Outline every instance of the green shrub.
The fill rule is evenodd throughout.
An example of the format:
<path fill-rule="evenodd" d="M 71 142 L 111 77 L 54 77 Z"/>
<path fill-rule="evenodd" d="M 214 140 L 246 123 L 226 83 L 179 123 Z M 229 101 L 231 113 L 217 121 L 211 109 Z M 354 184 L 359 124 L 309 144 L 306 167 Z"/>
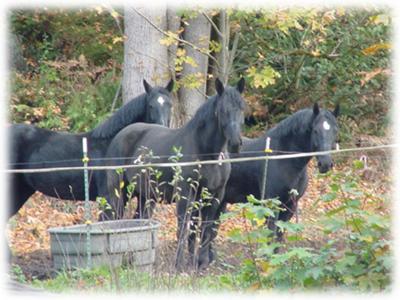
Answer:
<path fill-rule="evenodd" d="M 235 230 L 231 233 L 231 240 L 249 245 L 251 250 L 251 258 L 244 259 L 240 268 L 235 276 L 224 276 L 223 281 L 233 285 L 239 283 L 242 287 L 267 289 L 274 288 L 287 290 L 298 289 L 324 289 L 344 287 L 359 291 L 380 291 L 389 289 L 391 281 L 391 272 L 393 264 L 390 235 L 390 217 L 377 210 L 366 206 L 366 199 L 373 197 L 376 207 L 380 207 L 385 201 L 380 195 L 369 195 L 361 185 L 356 169 L 361 166 L 357 162 L 354 169 L 348 173 L 344 171 L 326 175 L 325 179 L 330 181 L 329 186 L 329 192 L 321 197 L 320 201 L 329 202 L 340 202 L 334 208 L 327 210 L 317 221 L 301 224 L 277 221 L 278 227 L 287 233 L 286 242 L 281 244 L 272 242 L 270 232 L 264 224 L 264 216 L 273 216 L 269 208 L 262 205 L 271 205 L 271 203 L 256 201 L 249 197 L 249 203 L 239 205 L 235 211 L 228 214 L 225 218 L 239 213 L 247 219 L 252 226 L 250 230 L 243 232 Z M 312 226 L 315 236 L 321 236 L 320 247 L 316 247 L 317 242 L 308 246 L 305 229 Z"/>

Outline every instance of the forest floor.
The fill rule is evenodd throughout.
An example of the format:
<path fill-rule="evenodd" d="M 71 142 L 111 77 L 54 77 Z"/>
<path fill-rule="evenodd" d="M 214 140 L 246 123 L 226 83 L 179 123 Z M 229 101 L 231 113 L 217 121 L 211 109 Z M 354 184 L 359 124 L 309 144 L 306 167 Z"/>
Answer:
<path fill-rule="evenodd" d="M 53 268 L 50 253 L 50 237 L 48 231 L 50 227 L 66 226 L 74 224 L 82 224 L 84 220 L 84 203 L 80 201 L 64 201 L 48 197 L 36 192 L 12 219 L 8 222 L 8 235 L 12 256 L 11 261 L 13 266 L 18 266 L 27 280 L 52 278 L 56 273 Z M 172 267 L 176 246 L 176 224 L 175 205 L 157 205 L 153 218 L 160 221 L 161 225 L 158 236 L 160 240 L 156 265 L 156 271 L 167 272 Z M 228 234 L 233 228 L 246 227 L 246 221 L 240 218 L 235 218 L 222 222 L 215 245 L 218 255 L 216 262 L 209 268 L 209 272 L 220 274 L 228 271 L 240 262 L 242 257 L 247 255 L 248 249 L 243 245 L 239 245 L 229 241 Z M 316 219 L 326 210 L 339 205 L 338 200 L 327 203 L 318 200 L 327 190 L 328 186 L 327 179 L 318 177 L 314 159 L 309 165 L 309 184 L 306 192 L 299 204 L 298 218 L 292 218 L 292 222 L 302 222 Z M 391 200 L 391 191 L 392 181 L 389 158 L 386 153 L 368 153 L 369 162 L 368 169 L 360 170 L 362 179 L 361 185 L 372 195 L 384 195 Z M 335 170 L 351 169 L 351 161 L 359 157 L 359 153 L 348 157 L 338 157 Z M 322 237 L 316 235 L 313 228 L 306 228 L 307 242 L 315 246 Z M 366 208 L 377 210 L 384 214 L 391 213 L 390 208 L 375 207 L 371 198 Z M 92 202 L 92 218 L 96 221 L 99 211 L 97 205 Z M 229 211 L 233 206 L 228 206 Z"/>

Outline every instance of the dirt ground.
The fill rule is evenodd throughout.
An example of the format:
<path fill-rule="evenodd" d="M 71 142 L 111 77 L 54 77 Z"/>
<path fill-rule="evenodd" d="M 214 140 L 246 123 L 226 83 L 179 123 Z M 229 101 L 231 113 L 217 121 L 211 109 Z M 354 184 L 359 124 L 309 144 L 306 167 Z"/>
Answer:
<path fill-rule="evenodd" d="M 44 279 L 51 277 L 56 274 L 53 268 L 50 253 L 50 238 L 47 230 L 51 227 L 65 226 L 84 223 L 84 203 L 80 201 L 75 202 L 59 200 L 45 196 L 36 192 L 14 217 L 9 220 L 8 227 L 8 234 L 11 253 L 11 264 L 19 266 L 28 280 L 35 278 Z M 216 274 L 225 272 L 240 263 L 242 257 L 249 254 L 245 246 L 230 242 L 227 236 L 229 231 L 236 227 L 244 227 L 246 222 L 242 219 L 237 218 L 223 222 L 220 227 L 218 236 L 215 242 L 215 248 L 218 254 L 216 262 L 211 265 L 208 271 Z M 158 237 L 160 242 L 156 264 L 156 269 L 161 272 L 167 271 L 171 268 L 175 253 L 176 245 L 176 219 L 174 205 L 158 205 L 155 212 L 154 219 L 159 220 L 161 224 Z M 316 204 L 316 200 L 327 191 L 327 182 L 316 177 L 317 171 L 312 162 L 309 166 L 309 175 L 310 179 L 307 191 L 299 203 L 299 215 L 297 222 L 309 221 L 317 218 L 324 211 L 338 204 L 334 202 L 324 203 L 320 201 Z M 382 155 L 369 155 L 369 170 L 361 170 L 363 178 L 362 186 L 372 193 L 390 195 L 391 181 L 390 173 L 388 169 L 389 163 L 382 159 Z M 316 236 L 312 228 L 307 229 L 308 242 L 315 244 L 322 237 Z M 351 159 L 347 156 L 346 159 L 338 160 L 337 169 L 349 167 Z M 96 204 L 92 202 L 92 220 L 96 220 L 99 212 Z M 383 209 L 381 213 L 391 213 Z M 292 222 L 296 222 L 294 217 Z"/>

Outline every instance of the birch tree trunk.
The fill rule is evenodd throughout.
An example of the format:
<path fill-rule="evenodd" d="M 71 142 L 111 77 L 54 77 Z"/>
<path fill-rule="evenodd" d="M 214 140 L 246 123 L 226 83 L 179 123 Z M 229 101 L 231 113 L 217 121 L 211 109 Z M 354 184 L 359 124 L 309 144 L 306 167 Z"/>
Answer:
<path fill-rule="evenodd" d="M 168 56 L 167 47 L 159 43 L 164 36 L 155 26 L 166 32 L 167 25 L 166 14 L 166 7 L 161 5 L 153 8 L 145 7 L 131 7 L 126 6 L 124 9 L 124 15 L 125 33 L 126 39 L 124 45 L 124 62 L 122 88 L 122 92 L 123 102 L 125 103 L 144 92 L 143 83 L 144 78 L 153 86 L 158 85 L 164 86 L 170 80 L 170 74 L 168 68 Z"/>
<path fill-rule="evenodd" d="M 181 80 L 187 86 L 182 86 L 179 92 L 180 101 L 184 106 L 184 114 L 183 118 L 187 120 L 193 116 L 198 108 L 200 106 L 206 101 L 206 87 L 208 63 L 208 56 L 188 45 L 183 46 L 187 56 L 192 57 L 198 66 L 193 66 L 187 63 L 183 67 L 182 76 Z M 210 37 L 211 25 L 207 19 L 199 12 L 196 17 L 187 20 L 188 25 L 185 28 L 184 35 L 184 39 L 200 48 L 207 49 L 208 51 Z M 187 87 L 189 82 L 198 85 L 194 88 Z"/>

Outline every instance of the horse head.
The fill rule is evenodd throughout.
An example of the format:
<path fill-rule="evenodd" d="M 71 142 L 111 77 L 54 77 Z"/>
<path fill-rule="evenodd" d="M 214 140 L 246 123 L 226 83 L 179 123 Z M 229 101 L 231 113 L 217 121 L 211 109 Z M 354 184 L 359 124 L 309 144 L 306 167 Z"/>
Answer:
<path fill-rule="evenodd" d="M 315 103 L 313 109 L 313 118 L 311 136 L 311 147 L 312 151 L 328 151 L 334 149 L 337 142 L 338 136 L 338 129 L 337 119 L 340 109 L 338 104 L 335 108 L 332 112 L 324 109 L 320 109 L 317 103 Z M 324 173 L 328 172 L 333 166 L 333 162 L 332 158 L 330 154 L 324 155 L 318 155 L 317 157 L 319 172 Z"/>
<path fill-rule="evenodd" d="M 228 151 L 232 153 L 238 153 L 242 143 L 241 134 L 241 128 L 244 122 L 244 113 L 245 103 L 241 95 L 244 89 L 244 85 L 245 83 L 244 78 L 241 78 L 235 87 L 228 86 L 225 88 L 220 80 L 217 78 L 215 83 L 217 94 L 217 104 L 215 112 L 219 123 L 219 127 L 223 132 L 228 144 Z"/>
<path fill-rule="evenodd" d="M 172 103 L 171 96 L 171 92 L 173 88 L 174 84 L 173 80 L 170 80 L 166 87 L 153 87 L 145 80 L 143 80 L 144 87 L 146 92 L 146 110 L 145 123 L 154 123 L 169 127 Z"/>

